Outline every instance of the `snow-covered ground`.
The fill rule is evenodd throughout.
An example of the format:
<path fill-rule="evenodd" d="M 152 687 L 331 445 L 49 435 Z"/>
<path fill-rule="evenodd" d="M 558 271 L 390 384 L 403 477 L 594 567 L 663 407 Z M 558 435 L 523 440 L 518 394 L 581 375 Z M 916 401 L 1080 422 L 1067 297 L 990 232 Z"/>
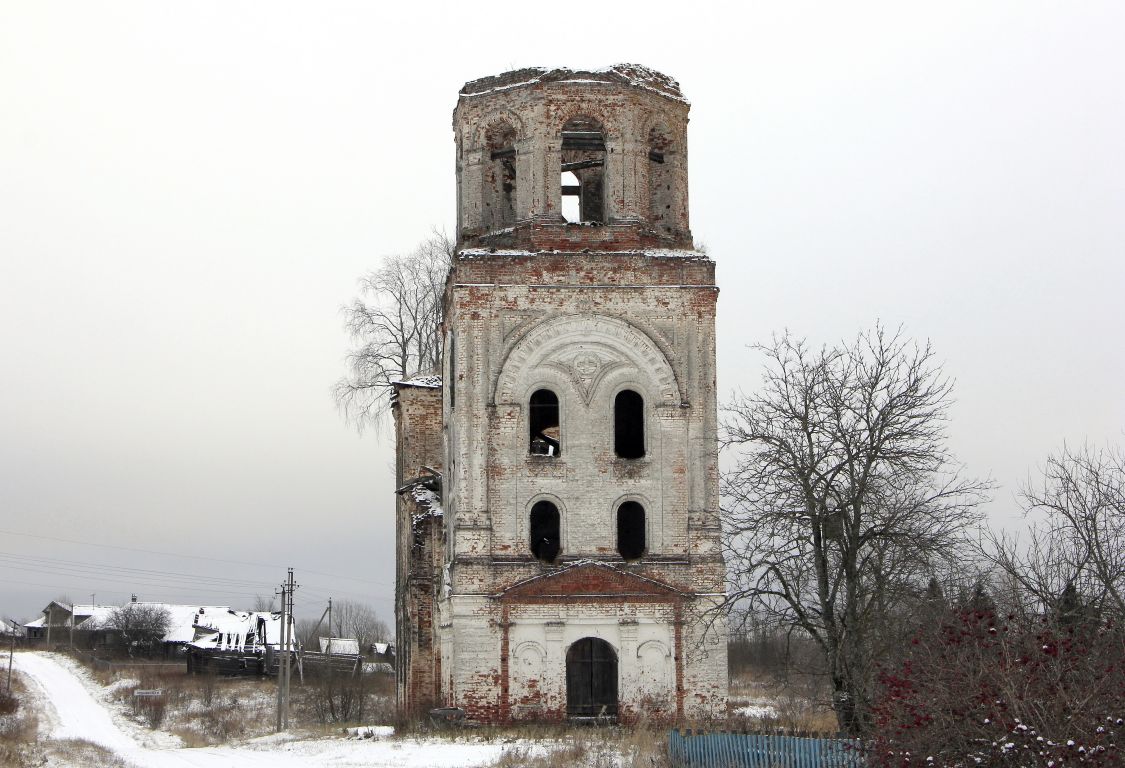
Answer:
<path fill-rule="evenodd" d="M 470 740 L 391 738 L 388 729 L 375 729 L 370 738 L 345 738 L 295 739 L 287 734 L 277 734 L 249 741 L 241 745 L 187 749 L 178 746 L 178 739 L 172 735 L 146 729 L 115 713 L 106 691 L 79 667 L 62 662 L 52 654 L 24 652 L 15 654 L 15 667 L 23 674 L 33 695 L 40 700 L 44 735 L 54 739 L 83 739 L 100 745 L 136 768 L 238 768 L 260 766 L 274 768 L 347 768 L 351 766 L 409 768 L 451 768 L 488 765 L 500 759 L 507 750 L 518 750 L 522 754 L 545 754 L 546 747 L 526 741 L 499 744 Z"/>
<path fill-rule="evenodd" d="M 759 704 L 752 703 L 742 706 L 733 707 L 731 714 L 735 716 L 750 718 L 772 718 L 777 716 L 777 712 L 774 706 L 767 704 Z"/>

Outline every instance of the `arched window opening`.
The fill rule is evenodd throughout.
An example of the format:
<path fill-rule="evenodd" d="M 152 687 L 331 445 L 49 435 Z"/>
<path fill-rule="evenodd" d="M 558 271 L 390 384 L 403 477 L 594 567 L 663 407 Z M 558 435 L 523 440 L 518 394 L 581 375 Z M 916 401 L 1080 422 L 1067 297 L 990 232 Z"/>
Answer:
<path fill-rule="evenodd" d="M 580 201 L 581 189 L 580 181 L 575 173 L 571 171 L 566 171 L 561 174 L 561 211 L 564 218 L 568 223 L 577 223 L 581 221 Z"/>
<path fill-rule="evenodd" d="M 619 506 L 617 513 L 617 546 L 619 554 L 626 560 L 635 560 L 641 558 L 644 554 L 646 549 L 645 520 L 645 512 L 642 505 L 633 501 L 626 501 Z"/>
<path fill-rule="evenodd" d="M 650 219 L 654 228 L 670 233 L 675 227 L 672 153 L 672 143 L 664 126 L 656 126 L 651 130 L 648 138 Z"/>
<path fill-rule="evenodd" d="M 601 638 L 587 637 L 577 641 L 568 648 L 566 660 L 567 696 L 567 717 L 580 719 L 615 719 L 618 713 L 618 658 L 612 646 Z"/>
<path fill-rule="evenodd" d="M 485 135 L 486 157 L 482 170 L 482 226 L 486 232 L 511 226 L 516 222 L 516 132 L 508 123 L 499 123 L 488 130 Z"/>
<path fill-rule="evenodd" d="M 532 508 L 530 514 L 530 549 L 535 558 L 545 563 L 554 563 L 560 553 L 560 515 L 558 509 L 553 503 L 544 500 L 536 503 Z"/>
<path fill-rule="evenodd" d="M 561 452 L 561 434 L 558 396 L 548 389 L 540 389 L 533 393 L 529 401 L 530 454 L 546 456 L 559 456 Z"/>
<path fill-rule="evenodd" d="M 617 456 L 627 459 L 636 459 L 645 456 L 644 401 L 640 394 L 631 390 L 624 390 L 616 395 L 614 407 L 615 449 Z"/>
<path fill-rule="evenodd" d="M 603 131 L 600 122 L 592 118 L 580 117 L 569 120 L 562 128 L 561 171 L 565 175 L 572 172 L 577 180 L 577 190 L 573 184 L 562 183 L 562 197 L 575 196 L 578 201 L 577 221 L 585 223 L 596 223 L 605 221 L 604 189 L 604 174 L 606 150 Z"/>

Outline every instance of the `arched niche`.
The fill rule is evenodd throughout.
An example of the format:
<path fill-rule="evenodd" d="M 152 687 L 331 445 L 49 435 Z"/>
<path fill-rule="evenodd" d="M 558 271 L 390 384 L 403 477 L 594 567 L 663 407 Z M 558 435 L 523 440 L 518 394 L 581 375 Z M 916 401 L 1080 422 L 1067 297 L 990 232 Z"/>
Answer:
<path fill-rule="evenodd" d="M 481 225 L 483 230 L 492 231 L 512 226 L 517 220 L 517 186 L 519 182 L 517 171 L 517 156 L 518 130 L 510 121 L 501 119 L 494 122 L 487 127 L 483 134 L 481 166 Z"/>
<path fill-rule="evenodd" d="M 670 233 L 678 228 L 677 213 L 679 205 L 676 174 L 677 162 L 676 154 L 678 149 L 671 132 L 663 122 L 657 122 L 650 129 L 646 138 L 648 167 L 648 219 L 654 228 L 665 233 Z"/>

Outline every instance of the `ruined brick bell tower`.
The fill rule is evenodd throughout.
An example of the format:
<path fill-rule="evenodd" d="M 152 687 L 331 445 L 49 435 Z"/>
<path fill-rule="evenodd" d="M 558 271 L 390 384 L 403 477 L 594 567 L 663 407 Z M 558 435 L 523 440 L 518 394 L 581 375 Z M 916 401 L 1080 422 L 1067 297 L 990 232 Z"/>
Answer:
<path fill-rule="evenodd" d="M 453 119 L 457 152 L 457 253 L 445 289 L 445 342 L 441 390 L 416 383 L 399 386 L 400 398 L 441 402 L 442 455 L 429 457 L 430 466 L 441 467 L 440 517 L 428 516 L 422 539 L 433 546 L 400 553 L 400 602 L 399 621 L 412 624 L 405 637 L 400 626 L 400 703 L 409 710 L 430 702 L 461 709 L 482 723 L 532 719 L 723 716 L 727 708 L 726 628 L 709 613 L 725 589 L 718 523 L 714 263 L 693 249 L 688 219 L 686 134 L 689 106 L 674 80 L 641 66 L 619 65 L 598 71 L 524 69 L 470 82 L 461 90 Z M 415 521 L 428 496 L 417 490 L 400 504 L 400 532 L 407 514 Z M 437 441 L 405 434 L 399 425 L 400 456 Z M 432 616 L 424 632 L 413 617 Z"/>

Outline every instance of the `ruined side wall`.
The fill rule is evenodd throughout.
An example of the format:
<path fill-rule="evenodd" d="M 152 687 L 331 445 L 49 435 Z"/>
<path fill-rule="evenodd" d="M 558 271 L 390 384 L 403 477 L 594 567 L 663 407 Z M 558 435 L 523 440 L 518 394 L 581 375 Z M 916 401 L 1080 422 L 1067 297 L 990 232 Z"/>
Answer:
<path fill-rule="evenodd" d="M 440 657 L 437 651 L 435 613 L 436 590 L 439 583 L 443 533 L 443 520 L 440 503 L 432 493 L 420 487 L 396 496 L 396 688 L 399 716 L 403 719 L 417 719 L 439 702 Z M 396 386 L 394 413 L 397 445 L 396 488 L 424 474 L 427 466 L 441 473 L 443 464 L 442 427 L 442 394 L 441 387 Z"/>

